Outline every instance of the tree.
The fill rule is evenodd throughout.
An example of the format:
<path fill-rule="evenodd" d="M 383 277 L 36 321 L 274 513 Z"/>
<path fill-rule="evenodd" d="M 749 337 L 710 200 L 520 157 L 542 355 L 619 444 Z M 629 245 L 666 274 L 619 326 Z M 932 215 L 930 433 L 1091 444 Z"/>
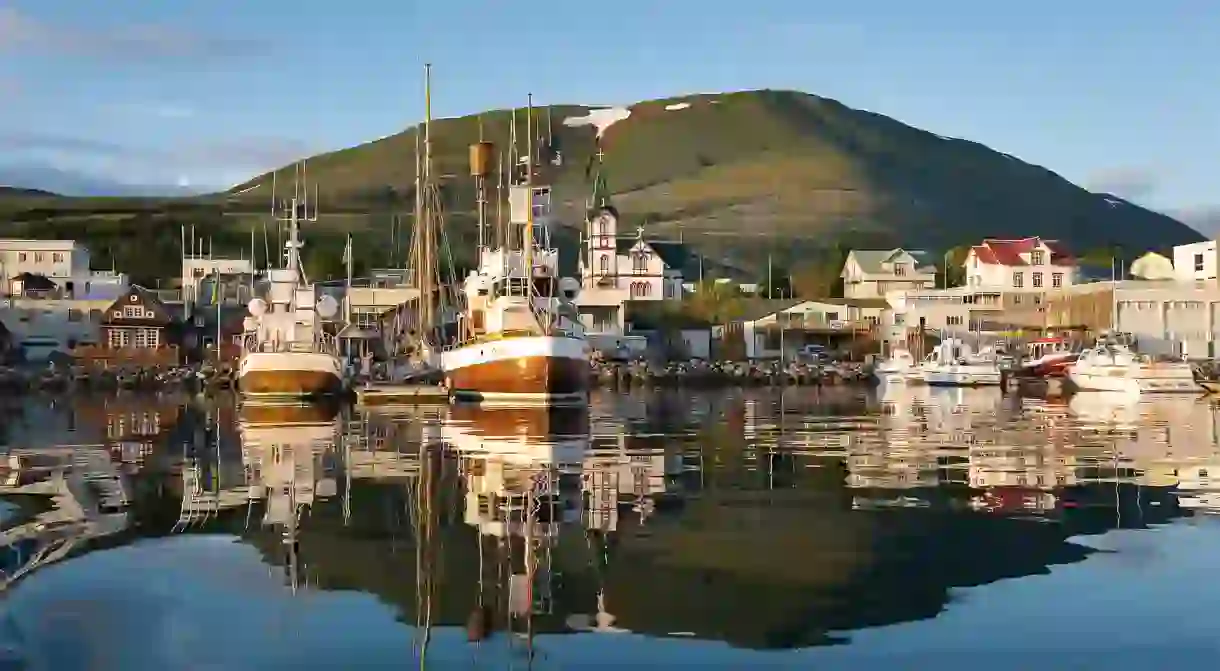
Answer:
<path fill-rule="evenodd" d="M 729 282 L 719 283 L 710 281 L 697 284 L 695 293 L 685 301 L 685 308 L 691 316 L 715 324 L 721 324 L 739 317 L 743 312 L 744 306 L 741 294 L 737 287 Z"/>
<path fill-rule="evenodd" d="M 971 245 L 959 245 L 946 251 L 936 263 L 936 287 L 954 287 L 966 284 L 966 273 L 964 265 L 970 250 Z"/>

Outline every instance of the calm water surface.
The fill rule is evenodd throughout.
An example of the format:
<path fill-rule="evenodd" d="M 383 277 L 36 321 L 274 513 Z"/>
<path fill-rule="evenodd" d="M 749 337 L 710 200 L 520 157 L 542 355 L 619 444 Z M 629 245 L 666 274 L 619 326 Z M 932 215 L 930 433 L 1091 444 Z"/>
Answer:
<path fill-rule="evenodd" d="M 1093 394 L 1055 403 L 1001 396 L 997 391 L 910 389 L 876 393 L 850 390 L 597 396 L 588 411 L 443 407 L 370 412 L 340 407 L 268 408 L 158 396 L 0 399 L 0 571 L 0 669 L 100 669 L 587 668 L 664 665 L 710 668 L 919 669 L 1122 669 L 1213 668 L 1220 656 L 1220 482 L 1220 415 L 1206 399 L 1174 398 L 1138 401 Z"/>

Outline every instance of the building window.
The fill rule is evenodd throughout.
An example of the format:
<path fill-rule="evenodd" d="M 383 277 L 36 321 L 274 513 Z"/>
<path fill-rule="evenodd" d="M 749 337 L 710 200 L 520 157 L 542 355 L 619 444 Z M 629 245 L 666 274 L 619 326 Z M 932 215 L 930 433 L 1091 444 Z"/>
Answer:
<path fill-rule="evenodd" d="M 1195 272 L 1202 272 L 1204 269 L 1204 255 L 1200 253 L 1194 255 L 1194 268 Z"/>
<path fill-rule="evenodd" d="M 961 326 L 964 322 L 963 317 L 959 316 L 946 316 L 946 325 L 951 326 Z"/>
<path fill-rule="evenodd" d="M 650 284 L 646 282 L 633 282 L 630 286 L 630 294 L 632 298 L 638 298 L 647 297 L 650 293 Z"/>
<path fill-rule="evenodd" d="M 1043 284 L 1043 274 L 1040 272 L 1033 272 L 1032 275 L 1032 286 L 1035 288 L 1041 288 Z"/>
<path fill-rule="evenodd" d="M 53 253 L 52 258 L 53 262 L 58 263 L 62 263 L 64 259 L 63 253 Z"/>
<path fill-rule="evenodd" d="M 1024 276 L 1022 272 L 1014 272 L 1012 278 L 1013 288 L 1023 288 L 1023 280 Z"/>
<path fill-rule="evenodd" d="M 1058 288 L 1062 287 L 1063 281 L 1063 273 L 1052 273 L 1052 288 Z"/>
<path fill-rule="evenodd" d="M 35 263 L 42 263 L 44 259 L 44 254 L 40 252 L 36 252 L 34 256 Z"/>
<path fill-rule="evenodd" d="M 633 272 L 640 273 L 647 271 L 648 255 L 644 252 L 637 252 L 632 255 L 633 263 Z"/>
<path fill-rule="evenodd" d="M 894 276 L 904 276 L 906 273 L 906 269 L 905 265 L 901 264 L 894 265 Z"/>
<path fill-rule="evenodd" d="M 108 338 L 110 347 L 115 349 L 129 347 L 131 343 L 130 331 L 127 329 L 110 329 Z"/>
<path fill-rule="evenodd" d="M 79 322 L 83 320 L 83 311 L 76 309 L 68 309 L 68 322 Z"/>
<path fill-rule="evenodd" d="M 23 263 L 27 262 L 28 258 L 28 257 L 27 253 L 22 252 L 18 254 L 18 258 L 19 262 Z"/>
<path fill-rule="evenodd" d="M 1031 252 L 1031 265 L 1039 266 L 1045 264 L 1045 253 L 1039 249 L 1035 251 Z"/>
<path fill-rule="evenodd" d="M 124 306 L 123 311 L 123 318 L 136 319 L 144 317 L 144 308 L 141 306 Z"/>
<path fill-rule="evenodd" d="M 600 255 L 599 266 L 600 272 L 604 274 L 609 273 L 610 269 L 610 260 L 609 255 Z"/>
<path fill-rule="evenodd" d="M 147 329 L 136 329 L 134 335 L 134 347 L 139 348 L 146 348 L 148 345 L 146 335 L 147 337 Z"/>

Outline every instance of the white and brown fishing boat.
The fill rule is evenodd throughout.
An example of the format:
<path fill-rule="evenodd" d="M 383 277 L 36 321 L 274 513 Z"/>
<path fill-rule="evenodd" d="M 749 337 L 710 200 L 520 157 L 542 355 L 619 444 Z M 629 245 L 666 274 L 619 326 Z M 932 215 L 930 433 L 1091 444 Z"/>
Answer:
<path fill-rule="evenodd" d="M 496 223 L 494 240 L 486 241 L 486 180 L 495 161 L 491 142 L 479 142 L 471 147 L 471 170 L 479 190 L 479 266 L 462 282 L 464 304 L 458 315 L 458 343 L 442 352 L 441 365 L 448 388 L 455 399 L 480 402 L 583 403 L 587 398 L 590 376 L 589 361 L 590 349 L 574 303 L 580 284 L 575 278 L 560 277 L 558 251 L 551 243 L 551 187 L 536 183 L 532 118 L 533 108 L 528 106 L 526 125 L 527 148 L 522 162 L 509 155 L 513 166 L 524 162 L 524 176 L 508 185 L 508 221 Z"/>
<path fill-rule="evenodd" d="M 343 369 L 334 338 L 323 331 L 323 320 L 334 317 L 338 310 L 337 301 L 327 295 L 317 299 L 314 285 L 309 283 L 301 266 L 298 199 L 291 200 L 284 267 L 267 270 L 269 284 L 265 296 L 250 300 L 243 345 L 238 364 L 238 386 L 242 396 L 250 398 L 302 398 L 335 395 L 343 390 Z M 299 206 L 308 208 L 303 201 Z"/>

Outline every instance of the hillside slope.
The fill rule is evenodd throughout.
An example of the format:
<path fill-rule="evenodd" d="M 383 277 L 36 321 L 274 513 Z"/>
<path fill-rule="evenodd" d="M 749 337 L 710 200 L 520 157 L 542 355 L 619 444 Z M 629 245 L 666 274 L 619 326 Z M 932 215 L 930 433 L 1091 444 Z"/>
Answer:
<path fill-rule="evenodd" d="M 1200 240 L 1198 233 L 1182 223 L 1110 195 L 1090 193 L 1050 171 L 969 141 L 947 138 L 913 128 L 881 115 L 849 108 L 835 101 L 795 91 L 762 91 L 686 96 L 631 105 L 629 116 L 608 126 L 602 141 L 606 182 L 630 225 L 646 222 L 652 235 L 684 238 L 712 256 L 745 256 L 755 264 L 760 253 L 794 257 L 811 248 L 840 244 L 889 244 L 942 249 L 986 237 L 1048 236 L 1062 238 L 1077 250 L 1116 246 L 1135 251 Z M 414 173 L 415 128 L 389 137 L 310 159 L 310 177 L 320 183 L 324 199 L 375 206 L 409 201 Z M 579 125 L 592 108 L 573 106 L 535 108 L 535 128 L 544 143 L 549 137 L 563 158 L 561 167 L 548 166 L 546 178 L 556 184 L 568 224 L 578 224 L 589 186 L 585 169 L 595 148 L 593 125 Z M 434 123 L 434 154 L 455 211 L 469 208 L 474 189 L 467 176 L 467 146 L 482 134 L 502 148 L 508 145 L 511 111 L 501 110 Z M 525 137 L 525 110 L 517 110 L 518 135 Z M 266 174 L 234 189 L 238 192 L 268 179 Z"/>

